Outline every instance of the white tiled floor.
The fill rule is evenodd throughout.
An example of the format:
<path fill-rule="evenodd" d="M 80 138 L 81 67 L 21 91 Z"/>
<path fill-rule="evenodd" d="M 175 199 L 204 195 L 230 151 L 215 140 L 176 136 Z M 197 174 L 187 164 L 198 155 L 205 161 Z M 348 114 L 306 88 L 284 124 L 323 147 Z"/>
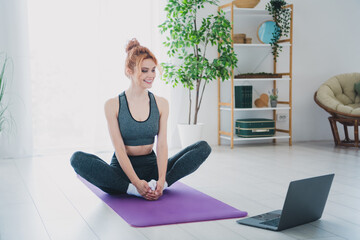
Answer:
<path fill-rule="evenodd" d="M 76 240 L 105 239 L 149 239 L 153 240 L 190 239 L 318 239 L 326 240 L 351 239 L 360 239 L 360 153 L 358 149 L 350 148 L 335 148 L 332 142 L 311 142 L 307 143 L 295 143 L 291 148 L 286 144 L 260 144 L 237 146 L 232 150 L 226 146 L 214 146 L 212 154 L 200 169 L 192 175 L 184 178 L 183 182 L 199 190 L 239 209 L 248 211 L 250 216 L 281 208 L 283 203 L 289 182 L 293 180 L 334 172 L 336 174 L 323 217 L 319 221 L 280 232 L 274 232 L 235 224 L 235 219 L 143 228 L 134 228 L 130 226 L 92 193 L 77 179 L 69 163 L 70 153 L 22 159 L 0 159 L 0 240 L 47 239 L 72 239 Z M 102 153 L 98 156 L 109 162 L 112 153 Z"/>

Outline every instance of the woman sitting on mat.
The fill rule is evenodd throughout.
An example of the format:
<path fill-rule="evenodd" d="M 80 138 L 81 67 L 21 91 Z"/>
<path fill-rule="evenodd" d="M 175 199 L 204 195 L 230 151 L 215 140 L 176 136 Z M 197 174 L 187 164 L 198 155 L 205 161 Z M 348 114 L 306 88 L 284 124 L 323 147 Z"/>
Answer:
<path fill-rule="evenodd" d="M 166 99 L 154 95 L 149 91 L 156 76 L 157 59 L 149 49 L 140 45 L 136 39 L 131 39 L 126 48 L 127 56 L 125 66 L 125 75 L 131 79 L 131 86 L 118 96 L 110 99 L 105 103 L 105 113 L 111 138 L 115 151 L 110 165 L 95 155 L 82 152 L 75 152 L 71 158 L 71 165 L 78 174 L 97 187 L 110 194 L 126 193 L 144 198 L 148 200 L 156 200 L 163 194 L 163 190 L 182 178 L 194 172 L 205 160 L 211 152 L 210 146 L 204 141 L 200 141 L 187 147 L 172 157 L 168 159 L 167 132 L 167 122 L 169 111 L 169 106 Z M 156 155 L 153 150 L 155 136 L 157 136 Z"/>

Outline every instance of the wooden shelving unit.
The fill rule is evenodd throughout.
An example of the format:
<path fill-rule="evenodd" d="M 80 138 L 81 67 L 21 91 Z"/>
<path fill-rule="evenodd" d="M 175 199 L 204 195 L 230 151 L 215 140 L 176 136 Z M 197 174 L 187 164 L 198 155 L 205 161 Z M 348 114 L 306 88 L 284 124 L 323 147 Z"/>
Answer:
<path fill-rule="evenodd" d="M 234 148 L 234 142 L 261 140 L 270 139 L 274 142 L 278 139 L 288 139 L 290 147 L 292 144 L 292 56 L 293 38 L 292 40 L 293 32 L 293 5 L 291 4 L 285 7 L 291 9 L 290 36 L 288 39 L 281 39 L 279 42 L 283 48 L 288 47 L 289 49 L 289 71 L 284 73 L 277 72 L 277 62 L 273 61 L 273 73 L 282 75 L 282 78 L 256 78 L 238 79 L 234 78 L 234 70 L 232 70 L 231 85 L 231 102 L 221 102 L 221 80 L 218 78 L 218 144 L 221 145 L 221 139 L 230 141 L 230 147 Z M 265 82 L 272 81 L 272 88 L 276 90 L 278 81 L 288 81 L 289 99 L 284 101 L 278 101 L 279 106 L 275 108 L 267 107 L 269 108 L 235 108 L 234 84 L 244 82 L 260 82 L 263 81 Z M 273 118 L 275 122 L 275 126 L 276 134 L 271 137 L 266 137 L 244 138 L 235 136 L 235 123 L 234 114 L 240 112 L 246 112 L 272 111 Z M 225 13 L 229 14 L 229 19 L 232 24 L 232 29 L 231 33 L 233 39 L 234 33 L 234 16 L 238 15 L 245 16 L 269 16 L 268 11 L 255 9 L 236 8 L 232 2 L 219 7 L 219 11 L 222 9 Z M 281 129 L 276 127 L 276 115 L 278 110 L 288 110 L 288 129 Z M 231 116 L 231 128 L 230 132 L 221 130 L 221 111 L 230 112 Z M 265 48 L 272 49 L 270 44 L 253 43 L 255 44 L 233 44 L 234 49 L 248 48 L 253 49 Z"/>

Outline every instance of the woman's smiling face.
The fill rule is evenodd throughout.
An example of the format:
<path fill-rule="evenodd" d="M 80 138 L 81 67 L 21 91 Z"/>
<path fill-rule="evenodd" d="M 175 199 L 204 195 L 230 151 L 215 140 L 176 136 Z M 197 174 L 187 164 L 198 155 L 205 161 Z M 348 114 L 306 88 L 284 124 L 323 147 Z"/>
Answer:
<path fill-rule="evenodd" d="M 151 59 L 144 59 L 141 64 L 140 74 L 139 72 L 136 72 L 135 75 L 135 84 L 145 88 L 151 88 L 152 86 L 152 84 L 156 76 L 156 67 L 155 62 Z"/>

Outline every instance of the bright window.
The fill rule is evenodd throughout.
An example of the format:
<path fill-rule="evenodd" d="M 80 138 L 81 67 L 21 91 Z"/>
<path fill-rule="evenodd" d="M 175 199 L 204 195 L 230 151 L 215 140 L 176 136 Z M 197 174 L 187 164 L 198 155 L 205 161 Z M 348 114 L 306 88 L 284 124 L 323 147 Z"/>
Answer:
<path fill-rule="evenodd" d="M 134 36 L 141 44 L 150 48 L 154 47 L 152 34 L 156 25 L 151 17 L 154 1 L 142 0 L 123 1 L 113 0 L 64 0 L 60 1 L 38 0 L 28 0 L 29 16 L 29 31 L 30 39 L 33 122 L 34 150 L 35 154 L 62 149 L 87 149 L 104 150 L 113 149 L 108 135 L 103 108 L 104 103 L 108 98 L 116 96 L 128 87 L 129 81 L 124 74 L 125 43 Z"/>

